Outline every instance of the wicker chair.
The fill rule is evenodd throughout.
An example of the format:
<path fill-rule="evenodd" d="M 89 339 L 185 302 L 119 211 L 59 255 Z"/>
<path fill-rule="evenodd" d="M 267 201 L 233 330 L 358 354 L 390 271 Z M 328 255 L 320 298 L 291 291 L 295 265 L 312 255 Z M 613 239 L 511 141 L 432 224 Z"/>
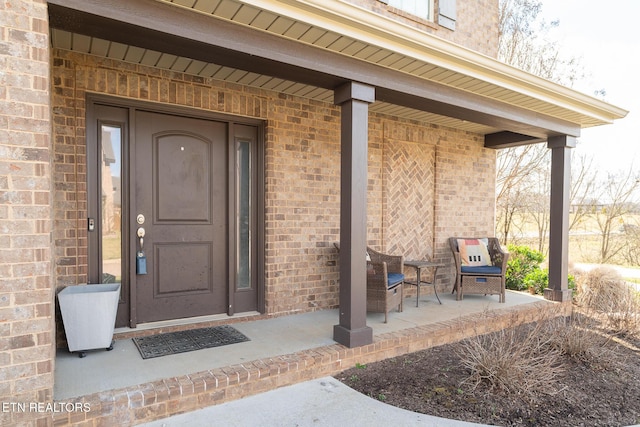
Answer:
<path fill-rule="evenodd" d="M 367 252 L 372 261 L 367 261 L 367 311 L 372 312 L 385 312 L 385 323 L 387 323 L 389 310 L 397 307 L 399 312 L 403 312 L 403 288 L 404 276 L 403 272 L 404 264 L 404 258 L 402 255 L 398 256 L 389 255 L 378 252 L 368 247 Z"/>
<path fill-rule="evenodd" d="M 505 276 L 509 254 L 503 251 L 497 238 L 487 238 L 488 243 L 487 247 L 490 258 L 491 265 L 487 266 L 463 266 L 458 246 L 458 239 L 473 240 L 478 240 L 478 238 L 467 238 L 453 237 L 449 239 L 450 247 L 453 253 L 456 267 L 456 278 L 454 287 L 452 293 L 457 291 L 456 299 L 461 300 L 465 294 L 499 295 L 499 302 L 505 303 Z"/>
<path fill-rule="evenodd" d="M 385 324 L 388 320 L 388 314 L 390 310 L 397 307 L 399 312 L 403 312 L 403 288 L 404 276 L 403 272 L 404 264 L 404 257 L 384 254 L 367 247 L 367 312 L 385 313 Z M 341 246 L 337 242 L 333 245 L 339 250 Z"/>

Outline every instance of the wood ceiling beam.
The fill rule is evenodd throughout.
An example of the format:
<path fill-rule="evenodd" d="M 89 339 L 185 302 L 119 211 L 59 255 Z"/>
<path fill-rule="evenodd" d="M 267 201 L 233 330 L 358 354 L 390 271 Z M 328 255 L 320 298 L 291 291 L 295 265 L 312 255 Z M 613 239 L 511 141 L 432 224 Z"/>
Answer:
<path fill-rule="evenodd" d="M 484 146 L 488 148 L 501 149 L 537 143 L 547 142 L 547 138 L 537 138 L 517 133 L 504 131 L 485 135 L 485 142 Z"/>

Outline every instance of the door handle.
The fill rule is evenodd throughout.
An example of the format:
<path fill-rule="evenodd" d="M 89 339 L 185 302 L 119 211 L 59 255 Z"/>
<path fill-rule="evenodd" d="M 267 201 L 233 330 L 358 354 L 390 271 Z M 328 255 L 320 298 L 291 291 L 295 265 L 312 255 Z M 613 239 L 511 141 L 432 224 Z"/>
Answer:
<path fill-rule="evenodd" d="M 139 239 L 140 244 L 140 248 L 142 251 L 143 247 L 143 242 L 145 234 L 145 230 L 142 226 L 137 229 L 137 233 L 136 233 Z"/>
<path fill-rule="evenodd" d="M 145 230 L 143 227 L 139 227 L 136 233 L 139 239 L 140 247 L 136 254 L 136 274 L 141 275 L 147 275 L 146 257 L 143 250 L 144 238 L 145 234 Z"/>

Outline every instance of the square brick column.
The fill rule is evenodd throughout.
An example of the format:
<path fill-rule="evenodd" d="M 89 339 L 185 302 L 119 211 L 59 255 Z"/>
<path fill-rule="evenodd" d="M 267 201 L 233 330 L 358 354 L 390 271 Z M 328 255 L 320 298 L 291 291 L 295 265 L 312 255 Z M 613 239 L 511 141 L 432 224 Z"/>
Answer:
<path fill-rule="evenodd" d="M 0 289 L 0 339 L 2 370 L 0 377 L 0 399 L 10 410 L 0 412 L 0 425 L 51 425 L 52 413 L 28 411 L 29 404 L 52 402 L 54 362 L 54 297 L 51 257 L 52 180 L 51 161 L 50 60 L 47 3 L 40 0 L 0 1 L 0 82 L 0 180 Z M 15 410 L 21 404 L 26 404 L 27 411 Z"/>
<path fill-rule="evenodd" d="M 549 288 L 544 290 L 544 296 L 547 300 L 562 302 L 571 300 L 571 292 L 568 288 L 568 258 L 570 191 L 571 149 L 576 146 L 575 138 L 565 135 L 548 138 L 548 148 L 552 150 L 551 173 L 550 218 L 549 259 Z"/>
<path fill-rule="evenodd" d="M 368 158 L 367 152 L 368 138 L 368 104 L 375 100 L 375 91 L 373 87 L 351 82 L 335 90 L 334 95 L 334 102 L 341 107 L 341 201 L 340 224 L 340 293 L 339 324 L 334 326 L 334 340 L 350 348 L 366 345 L 373 342 L 373 330 L 366 325 L 366 246 Z"/>

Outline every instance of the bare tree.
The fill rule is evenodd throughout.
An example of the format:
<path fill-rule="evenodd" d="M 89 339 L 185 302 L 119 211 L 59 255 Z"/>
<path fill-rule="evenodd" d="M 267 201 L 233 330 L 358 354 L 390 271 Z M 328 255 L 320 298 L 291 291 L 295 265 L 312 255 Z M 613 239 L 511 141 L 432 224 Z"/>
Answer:
<path fill-rule="evenodd" d="M 550 160 L 547 156 L 547 162 L 537 170 L 537 179 L 531 183 L 531 193 L 528 199 L 529 203 L 528 216 L 536 226 L 537 238 L 537 250 L 545 255 L 548 253 L 548 239 L 550 220 Z"/>
<path fill-rule="evenodd" d="M 498 199 L 520 187 L 527 187 L 531 179 L 531 175 L 537 171 L 546 163 L 549 156 L 549 152 L 545 144 L 533 144 L 501 150 L 497 160 L 497 195 Z"/>
<path fill-rule="evenodd" d="M 640 224 L 636 215 L 635 220 L 625 221 L 622 227 L 623 237 L 626 241 L 626 245 L 624 247 L 622 255 L 625 262 L 629 265 L 637 266 L 640 265 Z"/>
<path fill-rule="evenodd" d="M 514 188 L 513 190 L 505 193 L 497 204 L 496 213 L 496 218 L 497 228 L 496 232 L 497 236 L 503 244 L 518 244 L 518 237 L 524 233 L 524 225 L 522 213 L 525 209 L 525 205 L 526 195 L 518 188 Z"/>
<path fill-rule="evenodd" d="M 497 161 L 497 175 L 496 218 L 498 226 L 497 235 L 504 244 L 515 243 L 514 239 L 517 239 L 517 232 L 522 232 L 521 226 L 528 208 L 528 193 L 531 181 L 536 179 L 539 170 L 548 157 L 548 151 L 543 143 L 500 150 Z"/>
<path fill-rule="evenodd" d="M 570 230 L 575 230 L 589 216 L 591 208 L 595 202 L 594 197 L 597 187 L 597 170 L 593 165 L 593 157 L 583 156 L 578 156 L 572 157 L 571 172 L 571 186 L 570 201 L 572 208 L 572 213 L 569 226 Z"/>
<path fill-rule="evenodd" d="M 577 80 L 584 77 L 580 64 L 579 58 L 562 54 L 558 42 L 550 36 L 551 30 L 559 26 L 560 22 L 556 20 L 548 23 L 539 17 L 542 9 L 542 2 L 538 0 L 500 0 L 499 7 L 499 49 L 498 56 L 501 61 L 549 80 L 570 86 Z"/>
<path fill-rule="evenodd" d="M 550 37 L 550 31 L 559 25 L 558 21 L 548 23 L 541 19 L 542 2 L 538 0 L 500 0 L 499 9 L 499 59 L 508 64 L 550 80 L 567 85 L 572 85 L 582 74 L 578 58 L 561 54 L 558 43 Z M 540 239 L 540 247 L 544 247 L 548 226 L 545 222 L 549 213 L 539 209 L 541 197 L 546 193 L 548 198 L 548 189 L 536 188 L 537 192 L 532 192 L 532 181 L 541 179 L 548 180 L 540 171 L 548 174 L 549 152 L 545 143 L 505 149 L 498 151 L 496 210 L 497 228 L 496 233 L 503 243 L 508 243 L 517 238 L 516 234 L 525 217 L 534 215 Z M 529 202 L 534 198 L 539 202 L 533 205 Z M 536 206 L 537 212 L 530 211 L 532 206 Z"/>
<path fill-rule="evenodd" d="M 640 224 L 628 224 L 629 214 L 640 205 L 639 186 L 640 173 L 629 172 L 608 175 L 603 183 L 597 181 L 598 174 L 593 165 L 593 158 L 577 155 L 572 162 L 571 204 L 573 208 L 569 230 L 574 230 L 582 224 L 596 224 L 599 236 L 598 261 L 604 263 L 624 257 L 629 261 L 640 259 L 640 249 L 635 248 L 640 241 Z M 506 149 L 498 151 L 497 176 L 496 212 L 497 225 L 496 234 L 504 243 L 515 242 L 520 236 L 528 234 L 533 235 L 534 231 L 525 229 L 525 224 L 535 223 L 539 250 L 545 254 L 548 233 L 549 155 L 545 143 Z M 499 59 L 506 63 L 536 75 L 567 86 L 584 77 L 578 58 L 562 54 L 558 43 L 552 39 L 551 33 L 559 24 L 558 20 L 548 23 L 541 19 L 542 2 L 538 0 L 499 0 Z M 596 96 L 604 97 L 606 93 L 603 88 L 595 92 Z"/>
<path fill-rule="evenodd" d="M 619 174 L 609 174 L 600 187 L 599 199 L 602 203 L 594 207 L 593 212 L 600 234 L 600 263 L 610 262 L 626 248 L 627 240 L 620 235 L 625 231 L 625 217 L 633 213 L 639 200 L 638 195 L 640 188 L 640 173 L 634 171 L 632 166 L 627 173 Z"/>

